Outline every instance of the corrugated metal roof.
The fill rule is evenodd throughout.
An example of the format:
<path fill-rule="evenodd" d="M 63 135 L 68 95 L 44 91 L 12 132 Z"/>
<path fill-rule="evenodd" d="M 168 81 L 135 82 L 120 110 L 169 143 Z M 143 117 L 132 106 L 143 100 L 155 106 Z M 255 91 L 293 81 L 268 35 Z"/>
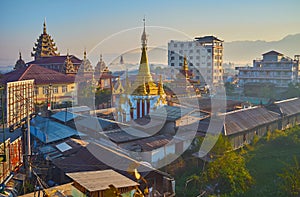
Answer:
<path fill-rule="evenodd" d="M 104 190 L 109 189 L 109 185 L 113 185 L 117 188 L 129 187 L 133 186 L 137 186 L 140 184 L 118 173 L 113 170 L 103 170 L 101 171 L 80 172 L 76 173 L 67 173 L 67 177 L 68 175 L 74 181 L 78 183 L 86 189 L 91 192 L 96 191 L 100 191 Z"/>
<path fill-rule="evenodd" d="M 262 125 L 270 123 L 275 121 L 279 119 L 279 114 L 262 107 L 253 107 L 255 108 L 250 108 L 229 112 L 220 116 L 221 119 L 212 118 L 212 117 L 204 119 L 199 121 L 198 131 L 203 132 L 207 132 L 209 127 L 211 128 L 210 132 L 215 132 L 217 133 L 221 131 L 217 131 L 214 127 L 220 124 L 220 122 L 225 115 L 225 119 L 222 131 L 225 135 L 230 135 L 249 130 Z"/>
<path fill-rule="evenodd" d="M 298 98 L 294 98 L 286 100 L 275 102 L 273 103 L 278 106 L 278 108 L 279 106 L 281 110 L 283 114 L 284 115 L 293 115 L 299 113 L 300 113 L 300 99 Z"/>
<path fill-rule="evenodd" d="M 152 112 L 149 113 L 150 117 L 153 117 L 165 119 L 169 121 L 174 121 L 189 113 L 193 111 L 194 109 L 180 107 L 174 106 L 165 106 L 161 107 Z"/>
<path fill-rule="evenodd" d="M 249 108 L 232 112 L 226 114 L 225 119 L 225 128 L 226 132 L 225 135 L 230 135 L 244 131 L 254 128 L 258 126 L 270 123 L 275 121 L 279 119 L 279 114 L 276 113 L 268 110 L 266 108 L 260 107 L 257 107 L 253 108 Z"/>
<path fill-rule="evenodd" d="M 50 119 L 38 116 L 34 118 L 30 127 L 31 129 L 31 134 L 37 138 L 44 143 L 48 143 L 53 142 L 67 138 L 75 135 L 79 135 L 77 131 L 69 127 L 59 123 L 50 120 Z"/>
<path fill-rule="evenodd" d="M 52 115 L 51 117 L 58 120 L 63 122 L 67 122 L 79 116 L 76 114 L 71 113 L 67 111 L 61 111 L 59 112 L 58 112 Z"/>

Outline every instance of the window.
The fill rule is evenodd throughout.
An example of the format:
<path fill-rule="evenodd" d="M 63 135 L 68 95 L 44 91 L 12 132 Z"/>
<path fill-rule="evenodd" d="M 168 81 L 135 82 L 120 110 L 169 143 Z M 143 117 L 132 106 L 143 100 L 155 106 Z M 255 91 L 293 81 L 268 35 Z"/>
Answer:
<path fill-rule="evenodd" d="M 200 56 L 196 56 L 196 59 L 199 60 L 200 58 Z"/>
<path fill-rule="evenodd" d="M 62 86 L 62 93 L 68 92 L 67 91 L 67 86 Z"/>
<path fill-rule="evenodd" d="M 190 56 L 189 59 L 192 60 L 193 58 L 193 56 Z"/>
<path fill-rule="evenodd" d="M 179 54 L 183 54 L 183 50 L 179 50 Z"/>
<path fill-rule="evenodd" d="M 171 60 L 174 60 L 175 59 L 174 56 L 171 56 Z"/>
<path fill-rule="evenodd" d="M 188 43 L 190 44 L 187 46 L 192 47 L 192 43 Z"/>
<path fill-rule="evenodd" d="M 179 66 L 182 67 L 183 63 L 179 63 Z"/>
<path fill-rule="evenodd" d="M 207 49 L 207 52 L 210 53 L 211 53 L 211 49 Z"/>
<path fill-rule="evenodd" d="M 171 56 L 173 53 L 174 55 L 174 51 L 170 51 Z"/>
<path fill-rule="evenodd" d="M 193 66 L 193 64 L 191 63 L 189 63 L 189 66 Z"/>
<path fill-rule="evenodd" d="M 200 63 L 196 63 L 196 66 L 199 67 L 200 65 Z"/>
<path fill-rule="evenodd" d="M 38 95 L 39 93 L 39 87 L 35 87 L 35 95 Z"/>
<path fill-rule="evenodd" d="M 171 66 L 174 66 L 174 63 L 171 63 Z"/>
<path fill-rule="evenodd" d="M 175 42 L 174 47 L 177 47 L 177 44 Z"/>
<path fill-rule="evenodd" d="M 200 49 L 197 49 L 196 52 L 199 53 L 200 53 Z"/>
<path fill-rule="evenodd" d="M 181 48 L 185 46 L 184 45 L 182 42 L 180 45 Z"/>
<path fill-rule="evenodd" d="M 57 94 L 58 92 L 58 86 L 53 86 L 53 94 Z"/>
<path fill-rule="evenodd" d="M 179 60 L 183 60 L 183 56 L 179 56 Z"/>
<path fill-rule="evenodd" d="M 43 86 L 43 94 L 48 94 L 48 86 Z"/>
<path fill-rule="evenodd" d="M 193 50 L 190 50 L 189 53 L 193 53 Z"/>

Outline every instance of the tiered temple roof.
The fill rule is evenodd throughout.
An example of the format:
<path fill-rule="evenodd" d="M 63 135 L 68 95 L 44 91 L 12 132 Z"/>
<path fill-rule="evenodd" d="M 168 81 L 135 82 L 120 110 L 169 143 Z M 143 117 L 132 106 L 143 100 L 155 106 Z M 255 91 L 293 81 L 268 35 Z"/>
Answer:
<path fill-rule="evenodd" d="M 44 57 L 59 56 L 59 53 L 57 52 L 57 48 L 55 45 L 54 41 L 51 37 L 47 32 L 46 29 L 46 24 L 44 20 L 43 31 L 43 32 L 39 37 L 33 48 L 33 52 L 30 55 L 36 59 L 40 59 L 38 58 Z"/>
<path fill-rule="evenodd" d="M 84 52 L 84 59 L 83 59 L 78 71 L 80 73 L 78 74 L 93 73 L 94 71 L 93 67 L 91 63 L 87 58 L 86 49 Z"/>

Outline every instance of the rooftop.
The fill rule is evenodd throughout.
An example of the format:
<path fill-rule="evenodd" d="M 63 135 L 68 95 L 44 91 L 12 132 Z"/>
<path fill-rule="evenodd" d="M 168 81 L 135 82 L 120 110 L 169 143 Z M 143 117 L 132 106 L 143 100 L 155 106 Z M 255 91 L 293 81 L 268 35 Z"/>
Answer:
<path fill-rule="evenodd" d="M 203 37 L 195 37 L 196 40 L 200 42 L 211 42 L 215 41 L 219 42 L 223 42 L 225 41 L 221 40 L 214 36 L 205 36 Z"/>
<path fill-rule="evenodd" d="M 42 118 L 44 117 L 37 116 L 32 120 L 31 127 L 31 134 L 37 138 L 42 142 L 45 143 L 49 143 L 68 138 L 69 137 L 74 136 L 79 134 L 77 131 L 67 126 L 53 121 L 47 118 Z"/>
<path fill-rule="evenodd" d="M 65 60 L 67 59 L 67 55 L 63 55 L 65 56 L 58 56 L 46 57 L 42 57 L 33 61 L 27 63 L 28 65 L 33 64 L 38 64 L 42 65 L 47 64 L 64 64 Z M 73 64 L 81 64 L 82 60 L 81 60 L 75 56 L 73 55 L 69 55 L 70 59 L 71 60 Z"/>
<path fill-rule="evenodd" d="M 29 66 L 12 71 L 3 75 L 3 77 L 0 81 L 0 83 L 5 84 L 9 82 L 18 81 L 23 80 L 34 79 L 36 85 L 45 84 L 49 85 L 50 84 L 75 83 L 74 82 L 74 77 L 72 76 L 68 76 L 53 70 L 45 68 L 41 66 L 34 64 L 29 65 Z"/>
<path fill-rule="evenodd" d="M 262 56 L 269 55 L 277 55 L 282 56 L 283 54 L 273 50 L 268 52 L 267 52 L 261 55 L 264 55 Z"/>
<path fill-rule="evenodd" d="M 140 184 L 118 173 L 113 170 L 104 170 L 102 171 L 95 171 L 85 172 L 71 173 L 67 173 L 67 177 L 68 176 L 76 182 L 78 183 L 89 191 L 91 192 L 95 191 L 99 191 L 109 189 L 109 185 L 113 184 L 116 188 L 121 188 L 128 187 L 137 186 Z"/>

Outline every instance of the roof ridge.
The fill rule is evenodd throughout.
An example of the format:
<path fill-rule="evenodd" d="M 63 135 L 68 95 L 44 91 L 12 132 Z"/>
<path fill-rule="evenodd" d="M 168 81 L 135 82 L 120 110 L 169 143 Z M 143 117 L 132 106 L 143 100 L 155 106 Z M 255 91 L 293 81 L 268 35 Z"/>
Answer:
<path fill-rule="evenodd" d="M 274 102 L 274 104 L 282 103 L 291 101 L 299 99 L 299 97 L 293 97 L 295 98 L 285 99 L 287 100 L 282 100 Z"/>
<path fill-rule="evenodd" d="M 36 65 L 34 64 L 30 64 L 23 73 L 18 79 L 18 80 L 22 80 L 22 79 L 28 71 L 33 65 Z"/>

